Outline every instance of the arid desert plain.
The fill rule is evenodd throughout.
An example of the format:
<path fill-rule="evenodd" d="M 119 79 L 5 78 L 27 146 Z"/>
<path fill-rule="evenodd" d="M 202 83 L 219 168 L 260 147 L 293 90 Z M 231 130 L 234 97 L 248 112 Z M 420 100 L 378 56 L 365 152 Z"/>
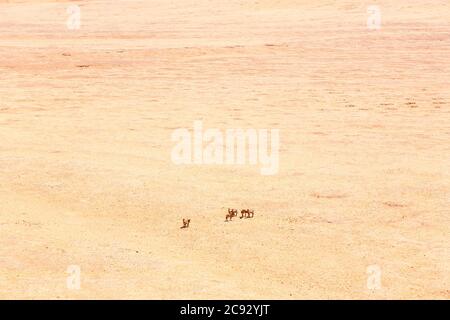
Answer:
<path fill-rule="evenodd" d="M 90 1 L 0 0 L 0 299 L 310 299 L 450 299 L 450 4 L 449 0 L 344 1 L 318 0 L 166 0 Z M 260 165 L 206 164 L 177 165 L 171 158 L 173 132 L 181 127 L 192 130 L 195 121 L 201 121 L 205 128 L 279 129 L 279 171 L 271 175 L 260 174 Z M 228 208 L 254 208 L 255 217 L 224 222 Z M 369 23 L 372 4 L 380 10 L 373 29 Z M 180 229 L 183 217 L 191 219 L 190 228 Z"/>

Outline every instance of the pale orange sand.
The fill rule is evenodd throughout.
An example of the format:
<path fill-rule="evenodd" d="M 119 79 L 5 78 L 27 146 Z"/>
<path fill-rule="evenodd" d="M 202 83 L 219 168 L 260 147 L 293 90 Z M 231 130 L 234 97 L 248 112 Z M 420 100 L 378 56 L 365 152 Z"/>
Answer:
<path fill-rule="evenodd" d="M 0 298 L 231 298 L 236 299 L 365 298 L 450 298 L 450 108 L 450 4 L 447 0 L 425 1 L 377 1 L 382 13 L 382 30 L 370 31 L 366 25 L 368 4 L 355 1 L 234 0 L 120 1 L 34 1 L 0 1 Z M 195 119 L 212 128 L 280 128 L 280 172 L 272 176 L 260 176 L 259 166 L 176 166 L 170 160 L 172 131 L 180 127 L 191 128 Z M 255 218 L 224 223 L 227 207 L 255 208 Z M 81 5 L 81 30 L 66 29 L 67 5 Z M 72 264 L 81 267 L 81 289 L 72 290 L 66 286 L 67 268 Z M 381 270 L 381 289 L 368 289 L 367 283 L 371 265 Z M 190 229 L 180 229 L 182 217 L 192 218 Z"/>

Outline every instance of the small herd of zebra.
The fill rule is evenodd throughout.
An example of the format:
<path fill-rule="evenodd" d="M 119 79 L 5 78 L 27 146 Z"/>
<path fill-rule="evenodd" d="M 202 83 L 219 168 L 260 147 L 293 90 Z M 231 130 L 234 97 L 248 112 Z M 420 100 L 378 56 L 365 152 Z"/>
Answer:
<path fill-rule="evenodd" d="M 235 209 L 228 208 L 228 212 L 225 217 L 225 222 L 232 221 L 233 216 L 234 217 L 237 217 L 238 213 L 238 211 L 239 210 Z M 248 209 L 242 209 L 240 219 L 245 218 L 253 218 L 254 216 L 254 210 Z M 184 219 L 183 217 L 183 226 L 179 228 L 188 228 L 190 224 L 190 219 Z"/>

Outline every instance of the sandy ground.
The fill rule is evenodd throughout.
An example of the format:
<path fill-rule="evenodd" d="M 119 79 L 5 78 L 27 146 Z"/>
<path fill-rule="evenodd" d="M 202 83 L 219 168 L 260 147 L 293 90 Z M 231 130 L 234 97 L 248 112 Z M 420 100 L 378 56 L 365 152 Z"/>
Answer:
<path fill-rule="evenodd" d="M 376 1 L 382 12 L 382 30 L 370 31 L 366 26 L 368 2 L 354 1 L 235 0 L 119 1 L 73 1 L 81 7 L 81 30 L 66 29 L 68 1 L 0 1 L 0 298 L 91 298 L 284 299 L 317 298 L 382 299 L 450 298 L 450 3 L 446 0 L 424 1 Z M 195 119 L 212 128 L 280 128 L 280 172 L 272 176 L 260 176 L 259 166 L 175 166 L 170 159 L 172 130 L 183 127 L 192 128 Z M 224 223 L 227 207 L 255 208 L 255 218 Z M 66 286 L 69 265 L 81 267 L 81 288 L 77 291 Z M 368 269 L 375 265 L 381 270 L 381 288 L 368 287 Z M 180 230 L 181 218 L 191 217 L 191 228 Z"/>

